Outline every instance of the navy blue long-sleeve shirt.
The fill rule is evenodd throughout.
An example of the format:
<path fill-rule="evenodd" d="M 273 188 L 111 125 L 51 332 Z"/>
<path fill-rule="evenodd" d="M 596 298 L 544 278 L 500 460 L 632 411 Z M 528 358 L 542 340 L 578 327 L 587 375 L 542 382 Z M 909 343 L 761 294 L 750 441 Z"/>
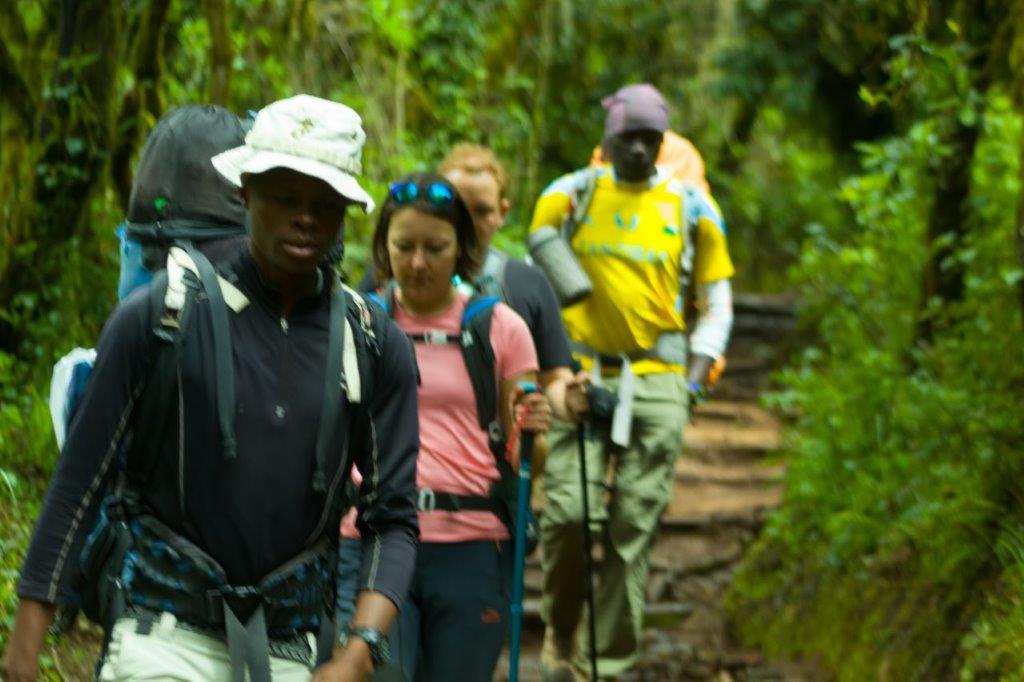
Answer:
<path fill-rule="evenodd" d="M 158 519 L 208 553 L 224 568 L 231 584 L 251 585 L 302 551 L 323 522 L 323 497 L 311 489 L 326 363 L 330 293 L 327 288 L 297 302 L 287 319 L 280 317 L 280 295 L 263 282 L 247 249 L 219 269 L 251 302 L 238 313 L 229 313 L 235 381 L 237 459 L 224 458 L 217 415 L 211 327 L 204 304 L 195 308 L 183 352 L 180 389 L 155 467 L 141 500 Z M 118 449 L 132 429 L 133 398 L 145 378 L 146 363 L 154 345 L 146 288 L 121 303 L 109 319 L 99 340 L 96 365 L 71 427 L 31 542 L 18 587 L 19 596 L 49 603 L 65 603 L 67 582 L 85 538 L 94 525 L 99 502 L 114 477 Z M 350 462 L 366 473 L 359 493 L 359 527 L 366 550 L 360 588 L 378 591 L 400 605 L 412 575 L 418 529 L 415 504 L 415 466 L 418 444 L 416 373 L 410 345 L 404 334 L 388 320 L 376 377 L 363 379 L 371 384 L 369 404 L 352 419 L 348 435 Z M 340 428 L 327 460 L 328 481 L 348 478 L 340 468 L 342 449 Z M 342 399 L 341 411 L 358 409 Z"/>

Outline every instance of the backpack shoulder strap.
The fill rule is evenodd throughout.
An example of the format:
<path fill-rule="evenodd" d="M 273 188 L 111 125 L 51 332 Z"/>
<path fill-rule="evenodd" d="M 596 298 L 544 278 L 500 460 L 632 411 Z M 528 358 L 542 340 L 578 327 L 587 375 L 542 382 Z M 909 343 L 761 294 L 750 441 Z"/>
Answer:
<path fill-rule="evenodd" d="M 477 404 L 478 421 L 481 427 L 489 432 L 493 440 L 499 431 L 497 406 L 498 402 L 498 386 L 496 374 L 496 360 L 490 340 L 491 323 L 495 305 L 500 302 L 497 297 L 478 294 L 468 300 L 461 322 L 460 341 L 462 352 L 473 387 Z"/>
<path fill-rule="evenodd" d="M 513 534 L 514 528 L 517 474 L 506 456 L 506 438 L 501 425 L 498 410 L 499 385 L 496 367 L 496 358 L 490 340 L 491 325 L 495 306 L 499 301 L 496 297 L 479 295 L 468 300 L 462 323 L 462 350 L 476 398 L 479 424 L 487 432 L 489 445 L 500 478 L 493 484 L 489 497 L 499 502 L 500 506 L 496 512 Z"/>
<path fill-rule="evenodd" d="M 146 375 L 141 392 L 137 397 L 131 443 L 126 458 L 126 473 L 128 481 L 137 489 L 144 485 L 155 466 L 167 426 L 170 421 L 170 413 L 176 391 L 182 339 L 191 317 L 193 297 L 189 296 L 181 271 L 164 270 L 155 275 L 148 291 L 149 318 L 154 346 L 146 368 Z"/>
<path fill-rule="evenodd" d="M 587 216 L 596 189 L 597 181 L 602 169 L 589 167 L 577 172 L 576 184 L 570 195 L 570 209 L 566 215 L 562 227 L 562 235 L 565 240 L 570 242 L 579 226 Z"/>
<path fill-rule="evenodd" d="M 333 436 L 338 423 L 337 417 L 341 409 L 341 394 L 343 385 L 350 396 L 350 402 L 359 402 L 361 387 L 360 375 L 357 366 L 351 375 L 347 374 L 350 356 L 354 356 L 354 338 L 348 319 L 348 294 L 336 276 L 330 283 L 331 293 L 329 307 L 328 340 L 325 362 L 325 381 L 316 444 L 316 462 L 313 483 L 314 492 L 327 494 L 326 460 L 328 451 L 334 440 Z"/>
<path fill-rule="evenodd" d="M 342 285 L 350 302 L 346 330 L 343 367 L 346 394 L 351 403 L 369 403 L 369 393 L 375 382 L 367 379 L 376 371 L 382 348 L 386 339 L 388 314 L 385 309 L 387 305 L 386 301 L 376 293 L 362 294 L 346 285 Z"/>
<path fill-rule="evenodd" d="M 705 200 L 705 196 L 699 188 L 687 182 L 671 181 L 672 188 L 680 194 L 680 206 L 679 229 L 683 244 L 680 259 L 680 283 L 677 304 L 684 315 L 687 298 L 692 295 L 693 272 L 697 243 L 697 233 L 699 220 Z"/>
<path fill-rule="evenodd" d="M 234 369 L 228 315 L 228 305 L 224 293 L 226 289 L 212 264 L 192 243 L 182 241 L 170 248 L 167 263 L 169 279 L 172 285 L 169 292 L 174 290 L 176 282 L 183 278 L 183 271 L 187 269 L 196 275 L 209 301 L 209 310 L 212 328 L 216 382 L 216 402 L 224 455 L 228 460 L 237 457 L 237 444 L 234 431 L 235 395 Z M 248 300 L 241 296 L 246 305 Z"/>
<path fill-rule="evenodd" d="M 505 275 L 507 268 L 509 256 L 504 252 L 492 247 L 488 251 L 479 275 L 474 281 L 477 291 L 487 296 L 495 297 L 502 301 L 508 300 L 505 285 Z"/>
<path fill-rule="evenodd" d="M 232 284 L 218 274 L 209 260 L 190 243 L 182 242 L 169 248 L 165 269 L 153 276 L 148 295 L 149 316 L 155 346 L 137 404 L 132 441 L 126 467 L 129 482 L 137 487 L 147 479 L 154 467 L 170 417 L 170 411 L 177 389 L 182 344 L 189 327 L 198 289 L 202 288 L 208 298 L 214 343 L 217 406 L 225 457 L 236 456 L 234 429 L 234 381 L 228 311 L 239 313 L 249 305 L 249 299 Z"/>

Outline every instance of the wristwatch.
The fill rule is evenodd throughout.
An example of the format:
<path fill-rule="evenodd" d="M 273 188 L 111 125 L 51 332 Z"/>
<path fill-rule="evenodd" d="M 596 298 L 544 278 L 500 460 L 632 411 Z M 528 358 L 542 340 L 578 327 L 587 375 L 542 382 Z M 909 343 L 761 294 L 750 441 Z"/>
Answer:
<path fill-rule="evenodd" d="M 339 640 L 344 646 L 353 635 L 363 640 L 368 646 L 373 664 L 375 668 L 382 664 L 387 663 L 390 659 L 390 649 L 388 637 L 379 630 L 369 627 L 355 627 L 347 626 L 342 632 Z"/>

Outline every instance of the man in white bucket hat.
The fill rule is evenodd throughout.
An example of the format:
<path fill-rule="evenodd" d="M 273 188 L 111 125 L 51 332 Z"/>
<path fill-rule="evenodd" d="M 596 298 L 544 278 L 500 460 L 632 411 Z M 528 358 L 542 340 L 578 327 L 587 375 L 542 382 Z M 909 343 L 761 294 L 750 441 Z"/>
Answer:
<path fill-rule="evenodd" d="M 238 186 L 242 186 L 242 175 L 258 175 L 274 168 L 287 168 L 324 181 L 344 198 L 363 207 L 367 213 L 373 210 L 374 202 L 355 178 L 361 173 L 361 152 L 365 139 L 360 116 L 352 109 L 342 104 L 307 95 L 299 95 L 271 104 L 259 112 L 251 130 L 246 136 L 246 144 L 215 156 L 212 163 L 224 176 Z"/>
<path fill-rule="evenodd" d="M 35 679 L 39 651 L 56 604 L 64 604 L 78 556 L 110 587 L 98 591 L 98 617 L 107 633 L 99 679 L 192 679 L 263 682 L 276 680 L 365 680 L 388 658 L 386 633 L 406 592 L 414 564 L 416 540 L 415 465 L 418 444 L 416 374 L 407 337 L 340 282 L 325 258 L 340 234 L 348 205 L 372 209 L 373 202 L 357 181 L 364 134 L 358 114 L 342 104 L 302 95 L 272 103 L 260 112 L 243 145 L 214 156 L 212 163 L 241 193 L 251 226 L 247 247 L 215 268 L 183 245 L 171 247 L 166 271 L 118 306 L 104 329 L 93 374 L 70 431 L 18 584 L 21 600 L 3 668 L 5 679 Z M 360 571 L 360 598 L 343 647 L 337 646 L 332 620 L 339 522 L 350 502 L 343 493 L 353 464 L 364 473 L 356 504 L 365 558 Z M 97 524 L 99 501 L 109 490 L 124 490 L 103 499 L 104 519 Z"/>

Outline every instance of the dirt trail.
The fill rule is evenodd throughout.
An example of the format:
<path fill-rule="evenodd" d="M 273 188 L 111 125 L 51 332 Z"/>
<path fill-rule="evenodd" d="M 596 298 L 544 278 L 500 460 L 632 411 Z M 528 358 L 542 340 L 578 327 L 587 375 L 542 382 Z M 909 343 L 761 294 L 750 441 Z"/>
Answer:
<path fill-rule="evenodd" d="M 729 366 L 712 399 L 696 409 L 686 434 L 684 451 L 676 466 L 673 497 L 663 519 L 652 553 L 644 653 L 635 671 L 619 679 L 667 682 L 678 680 L 711 680 L 715 682 L 767 680 L 814 680 L 813 674 L 802 667 L 764 660 L 760 653 L 745 649 L 733 638 L 723 602 L 738 562 L 762 528 L 766 514 L 781 503 L 784 466 L 769 456 L 780 446 L 780 424 L 774 415 L 759 406 L 759 400 L 780 360 L 781 350 L 794 325 L 792 303 L 783 299 L 742 295 L 737 298 L 737 319 L 729 355 Z M 528 565 L 525 646 L 519 680 L 533 682 L 540 681 L 538 657 L 542 628 L 538 612 L 541 578 L 537 556 Z M 507 680 L 507 663 L 503 660 L 495 680 Z"/>

